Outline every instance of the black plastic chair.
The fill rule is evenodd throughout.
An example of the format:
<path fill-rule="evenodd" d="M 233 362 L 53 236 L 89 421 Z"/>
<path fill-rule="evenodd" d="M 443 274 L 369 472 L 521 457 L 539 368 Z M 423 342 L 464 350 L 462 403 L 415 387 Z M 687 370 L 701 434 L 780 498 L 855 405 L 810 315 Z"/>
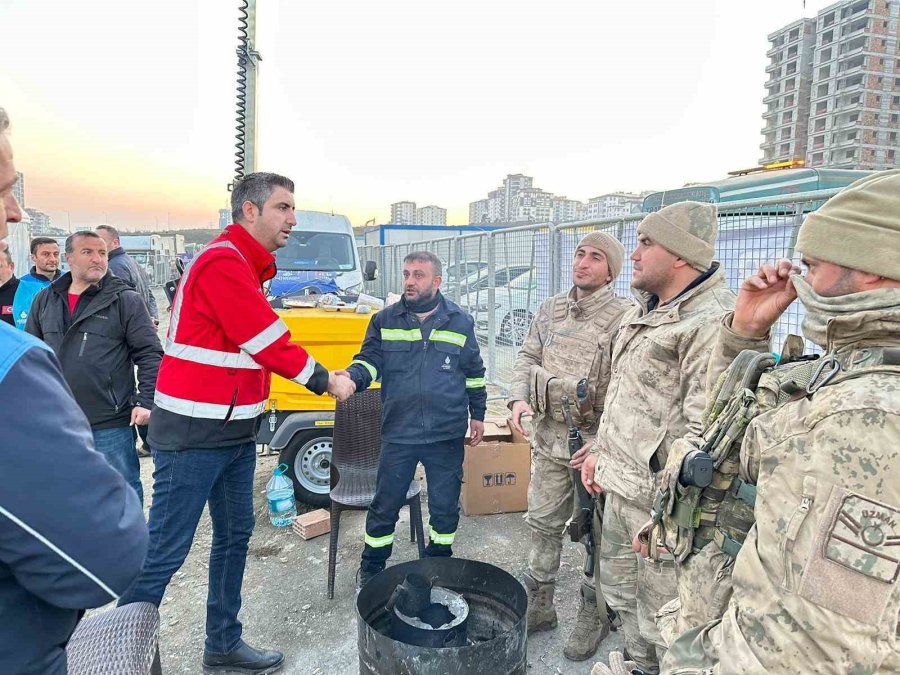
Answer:
<path fill-rule="evenodd" d="M 327 589 L 328 598 L 333 599 L 341 512 L 348 510 L 366 510 L 374 499 L 381 448 L 381 398 L 379 389 L 372 389 L 353 395 L 346 401 L 336 405 L 333 437 L 331 475 L 330 538 Z M 423 557 L 425 549 L 421 505 L 421 484 L 414 478 L 409 487 L 406 504 L 410 507 L 410 540 L 417 543 L 419 559 Z"/>
<path fill-rule="evenodd" d="M 125 605 L 92 615 L 79 622 L 66 647 L 69 675 L 162 675 L 158 652 L 159 612 L 153 604 L 141 602 Z"/>

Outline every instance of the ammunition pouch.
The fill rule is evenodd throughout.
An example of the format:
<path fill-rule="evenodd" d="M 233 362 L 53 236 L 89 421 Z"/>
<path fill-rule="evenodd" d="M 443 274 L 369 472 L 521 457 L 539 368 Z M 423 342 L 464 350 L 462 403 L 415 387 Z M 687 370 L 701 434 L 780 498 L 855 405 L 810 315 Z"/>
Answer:
<path fill-rule="evenodd" d="M 596 422 L 596 417 L 590 395 L 579 405 L 576 391 L 577 383 L 582 378 L 568 377 L 558 377 L 539 365 L 532 365 L 530 369 L 531 397 L 531 405 L 535 412 L 542 414 L 560 423 L 566 422 L 563 412 L 561 402 L 563 396 L 567 396 L 569 400 L 576 403 L 571 409 L 573 421 L 580 429 L 590 429 Z"/>
<path fill-rule="evenodd" d="M 679 439 L 672 445 L 665 467 L 659 475 L 659 487 L 652 511 L 652 515 L 655 525 L 650 535 L 651 542 L 658 542 L 671 552 L 677 562 L 681 562 L 692 552 L 694 532 L 700 523 L 700 511 L 699 506 L 702 489 L 694 486 L 684 486 L 678 480 L 684 459 L 695 450 L 695 446 L 683 439 Z M 657 547 L 651 545 L 651 551 Z"/>

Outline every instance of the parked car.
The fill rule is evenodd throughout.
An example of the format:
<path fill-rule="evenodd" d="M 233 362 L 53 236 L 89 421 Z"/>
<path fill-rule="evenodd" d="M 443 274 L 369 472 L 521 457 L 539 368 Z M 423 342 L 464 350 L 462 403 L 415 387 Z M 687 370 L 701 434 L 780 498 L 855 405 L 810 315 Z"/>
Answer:
<path fill-rule="evenodd" d="M 521 345 L 527 333 L 539 302 L 534 276 L 529 266 L 513 266 L 496 271 L 494 279 L 494 310 L 499 342 L 505 344 Z M 487 333 L 489 320 L 488 295 L 489 279 L 485 277 L 471 286 L 469 293 L 461 297 L 460 305 L 467 309 L 474 316 L 476 333 Z"/>

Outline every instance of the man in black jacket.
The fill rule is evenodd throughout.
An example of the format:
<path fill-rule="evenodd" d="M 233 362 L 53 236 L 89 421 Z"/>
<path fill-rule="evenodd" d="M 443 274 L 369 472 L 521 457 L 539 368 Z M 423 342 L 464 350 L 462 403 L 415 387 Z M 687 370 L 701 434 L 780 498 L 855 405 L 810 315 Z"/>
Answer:
<path fill-rule="evenodd" d="M 15 265 L 6 242 L 0 242 L 0 320 L 5 322 L 12 326 L 15 326 L 13 310 L 13 302 L 19 281 L 15 274 Z"/>
<path fill-rule="evenodd" d="M 94 232 L 82 231 L 67 237 L 65 248 L 66 258 L 71 270 L 37 295 L 28 316 L 26 331 L 47 342 L 59 359 L 66 379 L 76 399 L 90 422 L 96 447 L 122 474 L 143 501 L 143 493 L 132 425 L 145 424 L 149 421 L 162 349 L 149 315 L 140 296 L 125 283 L 109 272 L 105 241 Z M 138 372 L 138 392 L 135 393 L 134 366 Z"/>
<path fill-rule="evenodd" d="M 117 598 L 138 576 L 148 544 L 147 527 L 136 495 L 119 474 L 93 448 L 89 425 L 70 394 L 57 361 L 48 346 L 20 330 L 0 323 L 0 427 L 3 435 L 3 450 L 0 454 L 0 629 L 0 671 L 20 675 L 66 675 L 67 669 L 65 646 L 85 609 L 101 606 Z M 10 142 L 5 132 L 9 122 L 5 111 L 0 107 L 0 247 L 8 233 L 7 222 L 19 222 L 23 214 L 10 190 L 16 179 Z"/>

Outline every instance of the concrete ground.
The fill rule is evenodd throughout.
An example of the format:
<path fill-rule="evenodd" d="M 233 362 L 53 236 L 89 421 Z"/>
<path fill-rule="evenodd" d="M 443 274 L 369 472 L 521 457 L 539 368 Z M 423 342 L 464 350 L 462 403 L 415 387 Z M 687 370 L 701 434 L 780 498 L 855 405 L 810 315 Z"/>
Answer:
<path fill-rule="evenodd" d="M 256 528 L 250 544 L 243 586 L 243 606 L 240 615 L 246 640 L 252 645 L 276 648 L 286 653 L 285 675 L 338 675 L 358 673 L 355 580 L 364 534 L 364 512 L 346 512 L 342 517 L 334 600 L 326 598 L 328 534 L 306 542 L 288 528 L 276 528 L 268 521 L 265 484 L 277 464 L 277 455 L 259 456 L 254 493 Z M 160 647 L 163 670 L 168 675 L 199 673 L 203 649 L 211 522 L 206 512 L 199 523 L 190 554 L 181 570 L 173 577 L 161 607 Z M 562 657 L 562 648 L 574 621 L 581 575 L 582 546 L 565 542 L 556 601 L 560 624 L 554 631 L 533 635 L 528 642 L 528 669 L 532 674 L 584 675 L 590 672 L 594 659 L 577 664 Z M 461 518 L 454 552 L 457 556 L 484 561 L 499 566 L 520 579 L 526 567 L 530 535 L 521 513 Z M 391 563 L 414 559 L 417 546 L 400 534 L 409 532 L 409 510 L 402 509 Z M 147 509 L 152 501 L 152 459 L 141 458 L 141 472 Z M 614 632 L 603 642 L 596 657 L 605 659 L 610 650 L 622 650 L 622 639 Z M 161 317 L 160 338 L 164 339 L 168 324 L 167 303 L 161 289 L 155 289 Z M 423 487 L 423 516 L 427 530 L 427 484 Z M 491 412 L 504 411 L 502 402 L 492 402 Z"/>
<path fill-rule="evenodd" d="M 328 534 L 306 542 L 288 528 L 274 528 L 268 520 L 264 485 L 277 463 L 277 456 L 261 456 L 258 460 L 254 500 L 258 524 L 251 541 L 243 587 L 243 606 L 240 617 L 244 627 L 244 637 L 250 644 L 276 648 L 286 653 L 284 672 L 289 675 L 336 675 L 358 673 L 355 601 L 355 579 L 364 532 L 364 512 L 347 512 L 342 517 L 334 600 L 326 598 Z M 211 523 L 206 513 L 199 525 L 189 557 L 170 585 L 161 608 L 161 660 L 166 675 L 199 673 L 203 648 L 209 547 L 211 539 Z M 487 516 L 461 517 L 455 555 L 493 563 L 519 578 L 526 567 L 530 535 L 521 513 Z M 556 599 L 560 625 L 555 631 L 533 635 L 528 642 L 528 668 L 533 674 L 589 674 L 594 659 L 581 663 L 568 662 L 562 655 L 563 645 L 574 620 L 580 578 L 581 546 L 566 542 Z M 392 562 L 411 560 L 416 556 L 416 546 L 408 540 L 409 514 L 402 510 Z M 598 657 L 622 647 L 621 638 L 614 633 L 602 643 Z M 149 496 L 152 479 L 152 460 L 141 459 L 142 479 Z M 423 507 L 427 528 L 427 505 Z"/>

